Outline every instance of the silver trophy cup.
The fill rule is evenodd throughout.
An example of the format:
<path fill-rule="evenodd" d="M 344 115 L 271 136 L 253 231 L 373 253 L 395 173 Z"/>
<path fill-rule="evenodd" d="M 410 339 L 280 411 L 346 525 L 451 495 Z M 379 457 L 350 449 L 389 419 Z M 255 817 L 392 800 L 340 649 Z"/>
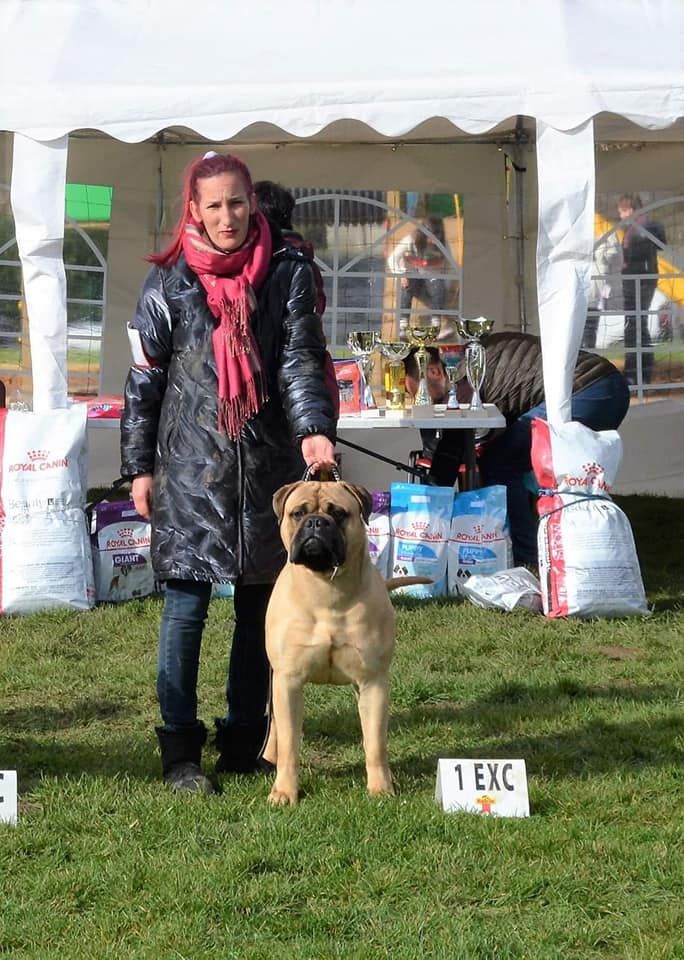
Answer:
<path fill-rule="evenodd" d="M 460 317 L 457 321 L 457 328 L 460 336 L 467 341 L 464 360 L 467 379 L 473 391 L 470 406 L 472 410 L 481 409 L 483 405 L 480 393 L 486 370 L 486 352 L 482 341 L 493 329 L 494 321 L 483 317 L 468 319 Z"/>
<path fill-rule="evenodd" d="M 356 357 L 363 380 L 362 409 L 369 410 L 376 410 L 377 406 L 371 384 L 371 377 L 373 364 L 372 355 L 378 347 L 378 334 L 374 331 L 363 330 L 365 331 L 353 331 L 348 335 L 347 344 L 352 353 Z"/>

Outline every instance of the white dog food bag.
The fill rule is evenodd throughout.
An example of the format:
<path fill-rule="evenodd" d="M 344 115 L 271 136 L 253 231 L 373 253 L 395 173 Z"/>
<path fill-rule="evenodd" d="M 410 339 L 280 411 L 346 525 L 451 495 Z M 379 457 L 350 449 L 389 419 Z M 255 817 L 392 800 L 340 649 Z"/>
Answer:
<path fill-rule="evenodd" d="M 617 431 L 595 432 L 576 421 L 554 426 L 536 418 L 532 425 L 532 465 L 540 490 L 538 544 L 540 577 L 544 612 L 547 617 L 648 615 L 648 609 L 631 527 L 625 514 L 609 497 L 621 461 L 622 443 Z"/>
<path fill-rule="evenodd" d="M 138 514 L 132 500 L 108 502 L 104 501 L 95 505 L 92 512 L 91 532 L 97 601 L 115 603 L 147 596 L 155 592 L 157 588 L 150 558 L 151 524 Z"/>
<path fill-rule="evenodd" d="M 392 546 L 390 522 L 390 491 L 372 491 L 372 505 L 367 526 L 368 544 L 371 561 L 384 578 L 389 578 L 392 560 Z"/>
<path fill-rule="evenodd" d="M 390 493 L 390 506 L 392 545 L 392 562 L 390 576 L 423 576 L 431 578 L 433 582 L 428 585 L 416 585 L 400 588 L 397 592 L 419 597 L 436 597 L 446 595 L 447 549 L 454 492 L 453 488 L 405 483 L 392 483 Z"/>
<path fill-rule="evenodd" d="M 507 523 L 506 488 L 501 484 L 456 494 L 454 499 L 448 548 L 448 594 L 454 596 L 464 596 L 463 585 L 472 575 L 490 575 L 509 568 L 512 564 L 512 549 Z"/>
<path fill-rule="evenodd" d="M 95 598 L 91 552 L 85 512 L 87 465 L 86 404 L 76 404 L 71 407 L 38 414 L 32 412 L 0 410 L 0 613 L 20 614 L 56 607 L 87 609 L 93 606 Z"/>

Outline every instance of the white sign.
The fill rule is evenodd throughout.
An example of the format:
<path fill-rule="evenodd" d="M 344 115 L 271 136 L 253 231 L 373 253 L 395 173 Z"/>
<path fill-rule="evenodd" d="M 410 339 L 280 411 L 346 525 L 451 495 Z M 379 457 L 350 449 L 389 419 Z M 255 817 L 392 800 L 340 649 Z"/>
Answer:
<path fill-rule="evenodd" d="M 17 776 L 16 771 L 6 770 L 0 772 L 0 822 L 16 823 L 17 815 Z"/>
<path fill-rule="evenodd" d="M 439 759 L 435 796 L 446 812 L 465 811 L 494 816 L 529 817 L 529 805 L 525 761 L 501 759 L 490 760 L 458 759 Z"/>

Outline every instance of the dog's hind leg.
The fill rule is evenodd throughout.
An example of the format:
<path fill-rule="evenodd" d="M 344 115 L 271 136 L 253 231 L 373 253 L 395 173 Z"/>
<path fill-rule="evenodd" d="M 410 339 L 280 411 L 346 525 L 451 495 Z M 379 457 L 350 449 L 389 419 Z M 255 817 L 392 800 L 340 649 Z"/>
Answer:
<path fill-rule="evenodd" d="M 298 801 L 299 764 L 302 734 L 304 697 L 302 679 L 276 673 L 273 678 L 273 720 L 276 730 L 277 773 L 275 781 L 269 796 L 269 802 L 274 805 L 295 805 Z"/>
<path fill-rule="evenodd" d="M 394 790 L 388 763 L 387 734 L 389 698 L 388 683 L 384 680 L 376 680 L 358 684 L 358 705 L 363 737 L 366 765 L 368 794 L 372 795 L 393 794 Z"/>

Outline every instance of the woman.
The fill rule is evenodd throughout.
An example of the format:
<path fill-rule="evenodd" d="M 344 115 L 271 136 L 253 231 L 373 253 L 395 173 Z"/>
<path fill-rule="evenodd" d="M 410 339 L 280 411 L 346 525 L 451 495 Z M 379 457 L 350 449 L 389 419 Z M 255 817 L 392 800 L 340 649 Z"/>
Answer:
<path fill-rule="evenodd" d="M 211 152 L 193 162 L 185 173 L 182 213 L 168 248 L 148 258 L 154 265 L 146 278 L 129 332 L 134 361 L 127 378 L 122 426 L 122 475 L 132 479 L 132 494 L 138 513 L 152 521 L 152 565 L 166 589 L 160 632 L 157 689 L 163 725 L 158 729 L 164 779 L 175 791 L 213 791 L 199 764 L 207 730 L 197 716 L 197 678 L 201 640 L 213 582 L 234 582 L 235 623 L 227 683 L 228 715 L 216 722 L 217 772 L 256 770 L 267 730 L 269 671 L 264 642 L 264 619 L 271 588 L 285 558 L 271 503 L 276 488 L 301 478 L 305 463 L 315 471 L 334 463 L 335 418 L 324 378 L 325 341 L 316 308 L 316 292 L 311 265 L 305 253 L 284 243 L 257 208 L 249 171 L 238 158 Z"/>

